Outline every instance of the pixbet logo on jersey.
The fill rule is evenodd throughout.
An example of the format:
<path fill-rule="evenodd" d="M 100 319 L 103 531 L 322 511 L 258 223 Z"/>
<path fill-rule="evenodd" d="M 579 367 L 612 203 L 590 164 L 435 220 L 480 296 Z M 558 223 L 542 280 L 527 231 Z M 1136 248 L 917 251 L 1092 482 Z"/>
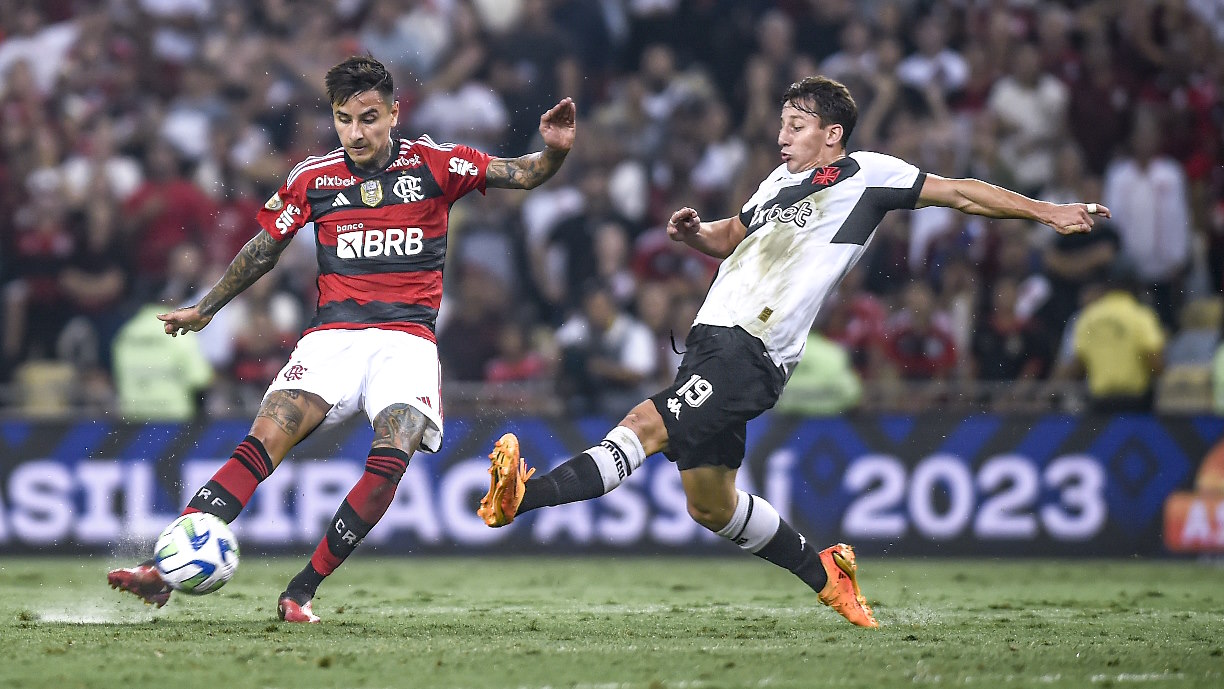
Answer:
<path fill-rule="evenodd" d="M 371 258 L 396 255 L 403 256 L 419 254 L 423 249 L 423 231 L 419 228 L 365 228 L 364 223 L 359 222 L 337 226 L 337 257 L 343 259 Z"/>
<path fill-rule="evenodd" d="M 805 201 L 795 206 L 782 207 L 778 203 L 767 208 L 759 207 L 755 211 L 751 220 L 750 225 L 755 227 L 765 222 L 793 222 L 800 227 L 804 226 L 813 213 L 813 207 L 810 202 Z"/>

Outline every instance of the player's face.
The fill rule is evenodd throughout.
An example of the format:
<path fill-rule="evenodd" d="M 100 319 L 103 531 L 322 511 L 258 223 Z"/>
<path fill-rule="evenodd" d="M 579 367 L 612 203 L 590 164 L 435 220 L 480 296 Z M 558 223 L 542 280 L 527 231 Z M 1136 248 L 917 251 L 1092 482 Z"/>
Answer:
<path fill-rule="evenodd" d="M 390 146 L 390 131 L 398 122 L 398 102 L 385 100 L 378 92 L 370 90 L 358 93 L 342 104 L 332 104 L 334 125 L 341 143 L 353 162 L 362 167 L 371 167 L 384 160 Z"/>
<path fill-rule="evenodd" d="M 789 102 L 783 106 L 781 114 L 781 125 L 777 142 L 780 149 L 781 157 L 789 172 L 794 173 L 815 168 L 832 162 L 836 155 L 840 155 L 838 147 L 829 145 L 840 141 L 841 125 L 833 124 L 823 127 L 819 117 L 795 108 Z"/>

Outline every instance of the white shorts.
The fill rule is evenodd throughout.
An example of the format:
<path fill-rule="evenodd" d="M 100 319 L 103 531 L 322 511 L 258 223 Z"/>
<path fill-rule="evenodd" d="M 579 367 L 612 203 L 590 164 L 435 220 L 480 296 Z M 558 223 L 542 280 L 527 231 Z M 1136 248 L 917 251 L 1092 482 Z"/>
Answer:
<path fill-rule="evenodd" d="M 423 437 L 421 449 L 430 453 L 440 450 L 443 431 L 443 418 L 440 388 L 441 373 L 436 344 L 426 339 L 401 331 L 369 328 L 356 330 L 326 329 L 309 332 L 300 339 L 286 364 L 270 385 L 264 397 L 275 390 L 300 390 L 316 394 L 332 406 L 321 426 L 328 426 L 347 419 L 359 409 L 364 410 L 371 423 L 380 412 L 395 403 L 408 404 L 426 416 L 429 422 Z"/>

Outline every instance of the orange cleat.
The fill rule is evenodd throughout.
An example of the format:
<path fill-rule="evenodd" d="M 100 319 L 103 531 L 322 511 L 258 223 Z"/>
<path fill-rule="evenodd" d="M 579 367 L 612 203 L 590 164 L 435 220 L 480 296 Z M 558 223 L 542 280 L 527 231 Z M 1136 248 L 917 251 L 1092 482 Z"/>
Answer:
<path fill-rule="evenodd" d="M 819 598 L 822 603 L 831 607 L 855 625 L 874 628 L 879 626 L 857 583 L 856 574 L 857 567 L 852 546 L 839 543 L 820 552 L 819 556 L 829 580 L 819 593 Z"/>
<path fill-rule="evenodd" d="M 164 581 L 154 565 L 150 564 L 141 564 L 134 567 L 114 569 L 107 573 L 107 581 L 111 588 L 130 592 L 143 600 L 146 604 L 153 605 L 159 608 L 164 606 L 169 600 L 172 590 Z"/>
<path fill-rule="evenodd" d="M 320 623 L 320 618 L 312 612 L 312 601 L 308 600 L 304 603 L 300 603 L 289 595 L 283 593 L 278 602 L 278 616 L 280 620 L 292 623 Z"/>
<path fill-rule="evenodd" d="M 512 523 L 523 498 L 525 483 L 535 472 L 535 468 L 528 469 L 525 460 L 520 459 L 518 438 L 512 433 L 506 433 L 497 442 L 493 451 L 489 456 L 491 463 L 489 473 L 491 478 L 490 489 L 482 499 L 477 513 L 489 527 L 498 527 Z"/>

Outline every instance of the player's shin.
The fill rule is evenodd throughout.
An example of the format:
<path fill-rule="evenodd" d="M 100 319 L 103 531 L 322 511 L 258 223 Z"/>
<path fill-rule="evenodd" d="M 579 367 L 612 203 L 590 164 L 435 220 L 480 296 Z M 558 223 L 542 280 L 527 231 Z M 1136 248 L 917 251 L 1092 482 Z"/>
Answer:
<path fill-rule="evenodd" d="M 600 444 L 565 462 L 548 473 L 528 479 L 525 485 L 523 499 L 516 514 L 542 507 L 560 505 L 598 497 L 612 490 L 630 476 L 644 461 L 645 453 L 641 442 L 631 430 L 623 426 L 618 426 L 607 434 Z"/>
<path fill-rule="evenodd" d="M 203 512 L 213 514 L 228 523 L 235 519 L 251 498 L 259 483 L 266 479 L 274 469 L 274 465 L 262 443 L 254 437 L 248 435 L 237 447 L 231 457 L 191 499 L 183 513 Z"/>
<path fill-rule="evenodd" d="M 737 489 L 737 504 L 730 522 L 716 533 L 735 543 L 741 548 L 794 573 L 815 591 L 819 593 L 827 581 L 827 575 L 820 562 L 819 552 L 788 524 L 765 499 Z"/>
<path fill-rule="evenodd" d="M 327 531 L 316 548 L 308 565 L 290 582 L 286 592 L 294 594 L 308 601 L 324 578 L 341 565 L 385 513 L 393 499 L 398 483 L 407 467 L 410 455 L 396 448 L 374 448 L 370 452 L 363 475 L 350 491 L 329 523 Z"/>

